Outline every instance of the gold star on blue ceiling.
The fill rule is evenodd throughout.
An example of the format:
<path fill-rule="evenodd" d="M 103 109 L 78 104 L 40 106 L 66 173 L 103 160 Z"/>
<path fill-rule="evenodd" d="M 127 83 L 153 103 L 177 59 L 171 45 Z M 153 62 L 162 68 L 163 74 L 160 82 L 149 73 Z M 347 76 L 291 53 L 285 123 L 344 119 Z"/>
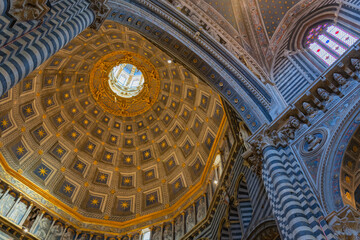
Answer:
<path fill-rule="evenodd" d="M 13 125 L 10 119 L 8 114 L 5 115 L 1 117 L 0 118 L 0 129 L 1 131 L 5 131 L 11 128 Z"/>
<path fill-rule="evenodd" d="M 36 128 L 32 131 L 32 134 L 37 142 L 40 142 L 48 136 L 48 133 L 47 132 L 43 126 L 40 126 Z"/>
<path fill-rule="evenodd" d="M 34 169 L 33 173 L 41 179 L 45 181 L 47 178 L 52 172 L 52 171 L 49 167 L 42 163 L 39 166 Z"/>
<path fill-rule="evenodd" d="M 121 186 L 124 187 L 133 187 L 133 177 L 131 176 L 122 176 L 121 179 Z"/>
<path fill-rule="evenodd" d="M 63 195 L 67 197 L 71 198 L 73 194 L 76 189 L 75 185 L 74 185 L 68 181 L 66 179 L 61 185 L 59 189 L 59 192 Z"/>
<path fill-rule="evenodd" d="M 12 146 L 11 149 L 15 156 L 18 160 L 22 159 L 29 151 L 28 150 L 22 142 L 21 140 L 19 141 Z"/>
<path fill-rule="evenodd" d="M 53 123 L 56 127 L 60 127 L 61 126 L 65 123 L 65 119 L 62 117 L 61 113 L 59 113 L 57 114 L 52 117 L 51 118 Z"/>
<path fill-rule="evenodd" d="M 35 111 L 33 107 L 33 104 L 31 103 L 27 103 L 29 104 L 26 104 L 21 107 L 21 111 L 23 115 L 25 118 L 29 118 L 34 115 L 35 115 Z"/>

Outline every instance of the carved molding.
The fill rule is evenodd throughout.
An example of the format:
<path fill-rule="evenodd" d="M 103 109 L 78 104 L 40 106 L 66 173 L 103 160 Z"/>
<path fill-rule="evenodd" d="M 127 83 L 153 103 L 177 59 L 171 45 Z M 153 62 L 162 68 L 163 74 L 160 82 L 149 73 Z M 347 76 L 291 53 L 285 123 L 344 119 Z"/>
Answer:
<path fill-rule="evenodd" d="M 93 12 L 95 16 L 93 23 L 90 26 L 90 28 L 92 28 L 96 30 L 98 30 L 106 19 L 109 14 L 111 10 L 111 9 L 107 4 L 108 0 L 90 0 L 90 5 L 89 7 Z"/>
<path fill-rule="evenodd" d="M 262 159 L 262 152 L 267 146 L 284 147 L 288 145 L 290 141 L 294 140 L 296 131 L 302 123 L 309 126 L 326 112 L 331 105 L 330 103 L 336 98 L 342 98 L 347 90 L 351 85 L 351 81 L 360 81 L 360 61 L 356 55 L 360 48 L 358 44 L 352 47 L 352 51 L 338 60 L 338 63 L 314 81 L 304 93 L 294 100 L 293 104 L 286 109 L 282 114 L 269 125 L 265 125 L 246 141 L 251 145 L 251 149 L 244 153 L 243 156 L 254 171 L 259 174 L 261 173 Z M 318 146 L 312 140 L 308 139 L 309 143 L 314 145 L 312 150 L 317 150 Z"/>
<path fill-rule="evenodd" d="M 333 212 L 326 217 L 326 219 L 329 224 L 332 228 L 337 238 L 338 239 L 343 240 L 341 239 L 348 240 L 356 240 L 360 239 L 360 213 L 355 209 L 349 205 L 347 205 L 338 211 L 334 212 Z"/>
<path fill-rule="evenodd" d="M 166 0 L 180 11 L 186 12 L 189 17 L 198 27 L 197 37 L 201 34 L 208 34 L 217 42 L 221 44 L 230 52 L 235 56 L 258 77 L 264 84 L 269 83 L 267 84 L 275 85 L 264 70 L 248 52 L 250 47 L 246 44 L 243 44 L 245 41 L 226 19 L 203 0 L 194 1 L 192 0 L 174 0 L 172 1 Z"/>
<path fill-rule="evenodd" d="M 7 13 L 15 19 L 16 21 L 23 22 L 34 20 L 41 20 L 43 17 L 50 9 L 46 4 L 48 0 L 11 0 L 10 3 L 10 7 Z"/>

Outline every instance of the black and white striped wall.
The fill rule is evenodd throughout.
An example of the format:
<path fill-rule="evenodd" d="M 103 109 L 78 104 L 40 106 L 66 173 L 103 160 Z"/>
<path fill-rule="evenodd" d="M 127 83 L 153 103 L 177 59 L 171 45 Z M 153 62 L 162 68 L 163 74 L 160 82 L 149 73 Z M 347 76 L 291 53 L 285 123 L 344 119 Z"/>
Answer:
<path fill-rule="evenodd" d="M 8 0 L 0 0 L 0 14 L 1 12 L 0 22 L 0 97 L 12 87 L 34 70 L 42 63 L 67 44 L 71 40 L 91 24 L 94 20 L 94 14 L 89 8 L 89 2 L 85 0 L 78 0 L 58 1 L 51 5 L 50 11 L 46 14 L 42 20 L 37 21 L 35 20 L 22 23 L 14 23 L 13 19 L 5 14 L 8 7 Z"/>

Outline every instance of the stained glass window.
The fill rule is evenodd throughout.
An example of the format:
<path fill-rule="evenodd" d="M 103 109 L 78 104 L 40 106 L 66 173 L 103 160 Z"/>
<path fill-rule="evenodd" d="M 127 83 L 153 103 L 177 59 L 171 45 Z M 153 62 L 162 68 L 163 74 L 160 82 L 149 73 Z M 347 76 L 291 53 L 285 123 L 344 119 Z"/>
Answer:
<path fill-rule="evenodd" d="M 318 39 L 324 44 L 325 44 L 339 55 L 342 55 L 346 50 L 346 49 L 340 46 L 334 41 L 330 39 L 324 35 L 320 35 Z"/>
<path fill-rule="evenodd" d="M 315 42 L 311 44 L 310 43 L 309 49 L 314 53 L 328 65 L 330 65 L 337 60 L 336 59 L 336 58 L 329 53 L 321 46 L 317 43 Z"/>
<path fill-rule="evenodd" d="M 329 33 L 336 38 L 350 47 L 352 45 L 359 39 L 355 37 L 346 32 L 338 27 L 331 25 L 333 26 L 328 27 L 327 31 L 325 32 Z"/>
<path fill-rule="evenodd" d="M 324 62 L 328 66 L 332 64 L 351 46 L 358 40 L 358 37 L 352 35 L 339 27 L 329 23 L 323 23 L 317 25 L 309 30 L 305 38 L 305 47 L 309 49 L 313 54 Z"/>

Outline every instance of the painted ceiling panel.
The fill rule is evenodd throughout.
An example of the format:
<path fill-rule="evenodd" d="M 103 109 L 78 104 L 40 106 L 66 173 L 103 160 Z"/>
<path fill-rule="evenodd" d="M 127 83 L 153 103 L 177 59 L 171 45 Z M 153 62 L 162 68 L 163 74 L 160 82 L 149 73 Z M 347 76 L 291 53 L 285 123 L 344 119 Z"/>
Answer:
<path fill-rule="evenodd" d="M 287 0 L 258 0 L 258 4 L 262 15 L 266 30 L 270 40 L 276 29 L 286 13 L 290 10 L 291 6 L 292 7 L 300 1 L 298 0 L 293 1 Z"/>
<path fill-rule="evenodd" d="M 235 29 L 237 29 L 236 18 L 235 18 L 231 0 L 204 0 L 209 4 L 221 14 Z"/>

